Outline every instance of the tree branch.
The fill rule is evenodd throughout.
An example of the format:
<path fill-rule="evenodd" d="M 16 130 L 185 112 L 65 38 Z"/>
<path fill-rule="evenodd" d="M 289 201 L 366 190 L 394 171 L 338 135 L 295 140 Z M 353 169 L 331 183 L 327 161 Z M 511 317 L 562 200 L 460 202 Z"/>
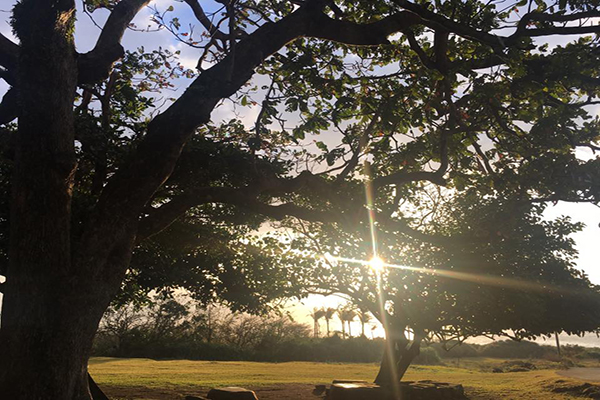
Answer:
<path fill-rule="evenodd" d="M 517 30 L 510 36 L 503 36 L 487 33 L 456 22 L 442 15 L 437 14 L 420 5 L 411 2 L 407 0 L 393 0 L 394 3 L 418 16 L 422 19 L 421 23 L 435 30 L 446 30 L 465 38 L 470 39 L 487 44 L 495 48 L 505 48 L 515 45 L 522 37 L 533 37 L 551 35 L 562 35 L 595 33 L 600 32 L 600 26 L 596 25 L 569 27 L 557 27 L 555 26 L 546 28 L 526 29 L 527 24 L 533 20 L 552 22 L 562 22 L 578 20 L 588 18 L 591 16 L 600 16 L 600 12 L 596 11 L 577 13 L 562 16 L 539 13 L 531 13 L 524 16 L 518 24 Z"/>
<path fill-rule="evenodd" d="M 4 95 L 0 104 L 0 124 L 7 124 L 17 118 L 18 112 L 17 94 L 17 90 L 15 87 L 11 87 Z"/>
<path fill-rule="evenodd" d="M 291 179 L 272 177 L 265 177 L 251 186 L 240 188 L 216 187 L 201 188 L 176 197 L 169 202 L 151 211 L 140 223 L 137 238 L 138 243 L 145 239 L 158 233 L 165 229 L 192 207 L 210 203 L 221 203 L 233 205 L 279 220 L 292 216 L 311 222 L 336 223 L 347 225 L 351 228 L 357 228 L 355 223 L 364 209 L 362 204 L 355 206 L 347 207 L 347 199 L 336 194 L 336 182 L 329 183 L 307 171 Z M 273 205 L 257 200 L 259 194 L 275 197 L 300 191 L 305 188 L 326 199 L 332 199 L 334 206 L 340 206 L 344 209 L 357 210 L 349 214 L 336 211 L 328 211 L 316 210 L 298 206 L 291 203 Z M 376 180 L 378 187 L 389 184 L 400 184 L 422 180 L 428 180 L 438 184 L 445 181 L 437 171 L 435 172 L 403 172 L 380 178 Z M 417 230 L 399 221 L 393 220 L 380 214 L 377 219 L 386 220 L 387 225 L 416 239 L 432 243 L 445 243 L 446 239 L 421 233 Z"/>
<path fill-rule="evenodd" d="M 335 185 L 341 184 L 346 178 L 354 169 L 358 165 L 359 159 L 364 147 L 367 145 L 379 119 L 381 108 L 381 106 L 372 118 L 368 125 L 361 136 L 358 143 L 356 149 L 353 149 L 353 154 L 351 158 L 343 170 L 335 179 Z"/>
<path fill-rule="evenodd" d="M 418 16 L 422 19 L 421 23 L 435 30 L 446 30 L 456 34 L 462 37 L 485 43 L 493 47 L 506 47 L 503 42 L 506 38 L 483 32 L 461 24 L 457 23 L 446 17 L 435 13 L 419 5 L 406 0 L 393 0 L 394 3 Z"/>
<path fill-rule="evenodd" d="M 0 34 L 0 65 L 4 67 L 10 71 L 15 69 L 17 65 L 20 47 L 2 34 Z"/>
<path fill-rule="evenodd" d="M 197 0 L 185 0 L 183 1 L 189 5 L 198 21 L 201 23 L 208 32 L 210 36 L 223 42 L 225 42 L 229 39 L 228 35 L 219 30 L 217 26 L 214 25 L 204 12 L 202 7 Z"/>
<path fill-rule="evenodd" d="M 581 12 L 570 14 L 547 14 L 536 11 L 525 14 L 518 23 L 516 33 L 522 34 L 528 29 L 526 29 L 529 23 L 534 21 L 543 22 L 566 22 L 600 17 L 600 11 L 596 10 L 591 11 Z"/>
<path fill-rule="evenodd" d="M 78 80 L 80 84 L 85 83 L 93 83 L 107 78 L 114 62 L 121 58 L 124 54 L 124 50 L 120 42 L 125 31 L 133 19 L 142 8 L 148 4 L 151 0 L 122 0 L 113 9 L 107 21 L 93 50 L 87 53 L 80 55 L 78 62 L 79 73 Z"/>
<path fill-rule="evenodd" d="M 333 19 L 320 12 L 314 15 L 304 36 L 318 38 L 347 44 L 367 46 L 385 44 L 389 43 L 387 37 L 393 34 L 405 30 L 417 24 L 422 20 L 411 12 L 400 12 L 387 17 L 375 22 L 366 24 L 360 24 L 352 22 Z"/>
<path fill-rule="evenodd" d="M 201 73 L 179 99 L 149 123 L 147 133 L 129 162 L 121 167 L 104 188 L 94 211 L 87 222 L 81 245 L 82 250 L 88 247 L 87 243 L 96 248 L 104 248 L 109 252 L 111 245 L 119 241 L 119 235 L 128 238 L 137 231 L 138 217 L 155 192 L 169 177 L 178 159 L 183 146 L 199 125 L 207 122 L 213 109 L 219 101 L 232 95 L 253 75 L 255 69 L 268 57 L 296 38 L 303 37 L 313 37 L 355 45 L 379 45 L 386 42 L 390 34 L 403 31 L 424 21 L 412 11 L 403 11 L 369 24 L 361 24 L 333 19 L 323 13 L 324 0 L 310 0 L 293 12 L 274 23 L 266 23 L 236 43 L 235 57 L 229 54 L 216 64 Z M 427 180 L 437 184 L 445 184 L 443 177 L 435 172 L 401 172 L 375 180 L 377 186 Z M 116 7 L 113 21 L 108 21 L 97 49 L 111 48 L 125 29 L 127 18 L 116 16 Z M 476 38 L 482 38 L 498 45 L 498 37 L 451 22 L 447 23 L 445 17 L 439 17 L 454 31 Z M 148 0 L 125 0 L 117 5 L 138 9 Z M 121 29 L 117 35 L 107 28 L 114 26 Z M 133 11 L 121 14 L 133 18 Z M 108 230 L 114 234 L 107 235 Z"/>
<path fill-rule="evenodd" d="M 314 210 L 298 206 L 292 203 L 287 203 L 276 205 L 272 205 L 266 204 L 254 199 L 247 199 L 240 197 L 233 199 L 228 203 L 236 205 L 277 220 L 281 220 L 291 216 L 299 218 L 305 221 L 331 223 L 340 222 L 341 219 L 338 213 L 330 211 L 326 211 Z"/>
<path fill-rule="evenodd" d="M 438 171 L 433 172 L 423 171 L 408 172 L 406 171 L 400 171 L 389 175 L 376 178 L 372 181 L 373 187 L 375 190 L 384 186 L 392 184 L 400 185 L 420 181 L 428 181 L 437 185 L 444 186 L 446 185 L 446 181 Z"/>
<path fill-rule="evenodd" d="M 428 56 L 419 44 L 414 35 L 412 31 L 407 31 L 404 33 L 412 50 L 415 52 L 425 67 L 432 69 L 436 69 L 436 65 L 434 61 Z"/>
<path fill-rule="evenodd" d="M 600 32 L 600 25 L 588 25 L 590 26 L 556 27 L 540 28 L 523 30 L 520 34 L 516 33 L 507 38 L 507 45 L 512 45 L 519 39 L 523 37 L 535 37 L 557 35 L 580 35 Z"/>
<path fill-rule="evenodd" d="M 165 229 L 192 207 L 210 203 L 225 203 L 251 209 L 264 215 L 268 215 L 277 219 L 282 219 L 283 212 L 293 210 L 291 206 L 271 206 L 258 202 L 255 197 L 261 194 L 267 194 L 274 197 L 296 192 L 304 188 L 308 188 L 314 193 L 318 193 L 323 196 L 327 196 L 327 184 L 321 179 L 308 171 L 305 171 L 294 178 L 263 177 L 253 185 L 240 188 L 218 187 L 210 187 L 200 188 L 174 198 L 169 202 L 157 208 L 152 209 L 150 213 L 140 222 L 137 238 L 139 242 Z"/>
<path fill-rule="evenodd" d="M 206 188 L 201 188 L 174 198 L 169 202 L 157 208 L 153 208 L 141 222 L 138 231 L 137 242 L 141 242 L 145 239 L 154 235 L 169 227 L 175 220 L 183 215 L 186 211 L 195 206 L 215 202 L 221 202 L 235 196 L 236 196 L 245 189 L 239 189 L 220 187 L 210 187 Z"/>

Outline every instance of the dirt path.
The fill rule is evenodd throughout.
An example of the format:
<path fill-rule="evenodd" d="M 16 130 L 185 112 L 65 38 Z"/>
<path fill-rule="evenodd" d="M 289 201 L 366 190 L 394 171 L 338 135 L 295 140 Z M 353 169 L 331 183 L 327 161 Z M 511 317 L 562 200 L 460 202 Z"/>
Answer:
<path fill-rule="evenodd" d="M 567 377 L 572 378 L 583 380 L 587 382 L 600 382 L 600 368 L 573 368 L 566 370 L 562 371 L 558 371 L 557 374 Z"/>

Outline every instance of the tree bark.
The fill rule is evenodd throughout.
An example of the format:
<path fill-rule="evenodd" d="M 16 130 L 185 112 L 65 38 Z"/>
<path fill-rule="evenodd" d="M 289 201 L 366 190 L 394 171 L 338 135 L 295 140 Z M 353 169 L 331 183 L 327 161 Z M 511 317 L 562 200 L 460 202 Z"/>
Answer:
<path fill-rule="evenodd" d="M 110 299 L 102 290 L 75 282 L 67 284 L 56 279 L 50 286 L 47 280 L 41 280 L 36 285 L 29 279 L 17 279 L 12 274 L 3 305 L 0 358 L 0 398 L 16 399 L 90 400 L 91 396 L 88 385 L 87 365 L 94 335 L 101 317 Z M 17 296 L 13 291 L 27 291 L 28 296 Z"/>
<path fill-rule="evenodd" d="M 388 332 L 383 356 L 378 374 L 375 379 L 375 383 L 383 386 L 394 387 L 403 377 L 413 361 L 419 355 L 420 351 L 421 337 L 416 337 L 412 342 L 402 337 L 393 337 Z"/>
<path fill-rule="evenodd" d="M 110 297 L 106 287 L 95 282 L 96 275 L 90 273 L 95 265 L 73 265 L 71 257 L 71 205 L 73 177 L 76 167 L 73 106 L 77 81 L 77 60 L 72 36 L 75 19 L 75 6 L 73 0 L 23 0 L 15 6 L 13 27 L 21 43 L 17 75 L 19 119 L 12 187 L 9 263 L 3 301 L 0 335 L 0 398 L 15 400 L 87 400 L 91 398 L 88 384 L 87 363 L 95 330 Z"/>
<path fill-rule="evenodd" d="M 374 382 L 379 385 L 385 386 L 389 386 L 393 382 L 399 380 L 394 375 L 395 367 L 397 359 L 396 351 L 393 344 L 387 339 L 386 340 L 385 347 L 380 364 L 380 368 Z"/>

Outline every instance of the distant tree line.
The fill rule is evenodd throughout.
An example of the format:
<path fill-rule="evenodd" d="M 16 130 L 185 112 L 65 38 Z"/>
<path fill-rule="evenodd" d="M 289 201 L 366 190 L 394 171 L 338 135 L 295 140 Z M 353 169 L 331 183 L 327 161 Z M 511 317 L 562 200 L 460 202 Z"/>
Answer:
<path fill-rule="evenodd" d="M 236 360 L 277 362 L 294 361 L 339 362 L 379 362 L 383 352 L 384 342 L 382 338 L 369 339 L 365 334 L 353 337 L 345 329 L 341 332 L 328 329 L 319 338 L 318 321 L 324 319 L 327 326 L 334 317 L 345 323 L 351 312 L 361 321 L 369 322 L 368 318 L 362 319 L 362 312 L 346 304 L 336 308 L 314 308 L 310 314 L 313 318 L 318 317 L 312 331 L 308 325 L 293 320 L 289 315 L 276 313 L 256 315 L 232 311 L 220 305 L 202 306 L 190 299 L 162 296 L 155 296 L 150 304 L 129 303 L 109 308 L 103 317 L 94 345 L 94 356 L 127 357 L 139 357 L 159 359 Z M 476 357 L 560 360 L 555 347 L 528 341 L 504 340 L 487 344 L 461 343 L 430 343 L 422 348 L 415 364 L 442 364 L 444 360 Z M 596 359 L 600 361 L 600 349 L 573 345 L 562 346 L 562 360 Z"/>
<path fill-rule="evenodd" d="M 94 346 L 94 356 L 163 358 L 179 358 L 205 360 L 299 361 L 379 362 L 383 351 L 383 339 L 369 340 L 365 337 L 343 339 L 347 334 L 333 333 L 330 338 L 312 338 L 309 326 L 295 321 L 289 315 L 273 313 L 260 316 L 231 311 L 225 307 L 214 305 L 203 307 L 190 300 L 183 301 L 167 297 L 160 297 L 143 306 L 130 303 L 109 308 L 102 319 Z"/>

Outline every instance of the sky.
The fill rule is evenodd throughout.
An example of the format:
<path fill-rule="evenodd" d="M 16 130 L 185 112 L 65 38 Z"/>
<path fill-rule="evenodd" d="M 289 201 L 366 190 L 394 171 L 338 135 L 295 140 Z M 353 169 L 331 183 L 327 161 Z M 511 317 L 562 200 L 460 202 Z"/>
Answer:
<path fill-rule="evenodd" d="M 586 223 L 585 229 L 573 236 L 579 253 L 577 267 L 586 272 L 592 282 L 600 284 L 600 267 L 598 247 L 600 243 L 600 208 L 587 204 L 567 204 L 562 202 L 548 208 L 545 214 L 549 219 L 568 214 L 574 221 Z M 192 69 L 196 67 L 199 51 L 175 40 L 171 34 L 165 30 L 154 32 L 142 32 L 127 30 L 122 43 L 127 50 L 143 46 L 148 49 L 162 47 L 174 51 L 181 50 L 180 61 L 185 67 Z M 78 52 L 83 53 L 92 49 L 100 32 L 87 16 L 79 12 L 76 26 L 76 45 Z M 314 307 L 336 307 L 345 301 L 336 297 L 323 298 L 318 296 L 313 296 L 303 301 L 303 304 L 290 305 L 290 309 L 297 320 L 312 323 L 308 315 Z M 259 111 L 258 107 L 237 109 L 229 102 L 225 102 L 212 113 L 212 120 L 223 120 L 235 117 L 242 119 L 248 126 L 252 125 Z M 153 1 L 153 6 L 163 11 L 172 4 L 175 9 L 174 15 L 180 16 L 184 28 L 192 20 L 187 5 L 182 2 L 174 2 L 167 0 Z M 14 41 L 8 21 L 14 0 L 9 0 L 0 5 L 0 32 Z M 139 29 L 151 25 L 150 18 L 154 12 L 151 8 L 145 8 L 133 21 Z M 174 93 L 170 93 L 168 97 L 177 97 L 189 84 L 190 80 L 180 79 L 175 82 L 176 88 Z M 105 10 L 94 13 L 95 22 L 102 26 L 108 14 Z M 587 335 L 584 339 L 584 344 L 600 346 L 600 339 Z M 582 150 L 578 154 L 582 159 L 595 156 L 590 152 Z M 0 95 L 3 95 L 7 88 L 6 84 L 0 80 Z M 356 321 L 351 328 L 353 332 L 360 332 L 360 324 Z M 332 330 L 340 330 L 339 322 L 335 320 L 332 323 Z M 381 328 L 373 332 L 376 336 L 381 336 Z M 570 338 L 566 340 L 576 344 L 578 338 Z M 77 6 L 81 10 L 81 2 L 77 1 Z M 563 43 L 569 38 L 562 38 Z M 560 42 L 555 39 L 554 44 Z"/>

